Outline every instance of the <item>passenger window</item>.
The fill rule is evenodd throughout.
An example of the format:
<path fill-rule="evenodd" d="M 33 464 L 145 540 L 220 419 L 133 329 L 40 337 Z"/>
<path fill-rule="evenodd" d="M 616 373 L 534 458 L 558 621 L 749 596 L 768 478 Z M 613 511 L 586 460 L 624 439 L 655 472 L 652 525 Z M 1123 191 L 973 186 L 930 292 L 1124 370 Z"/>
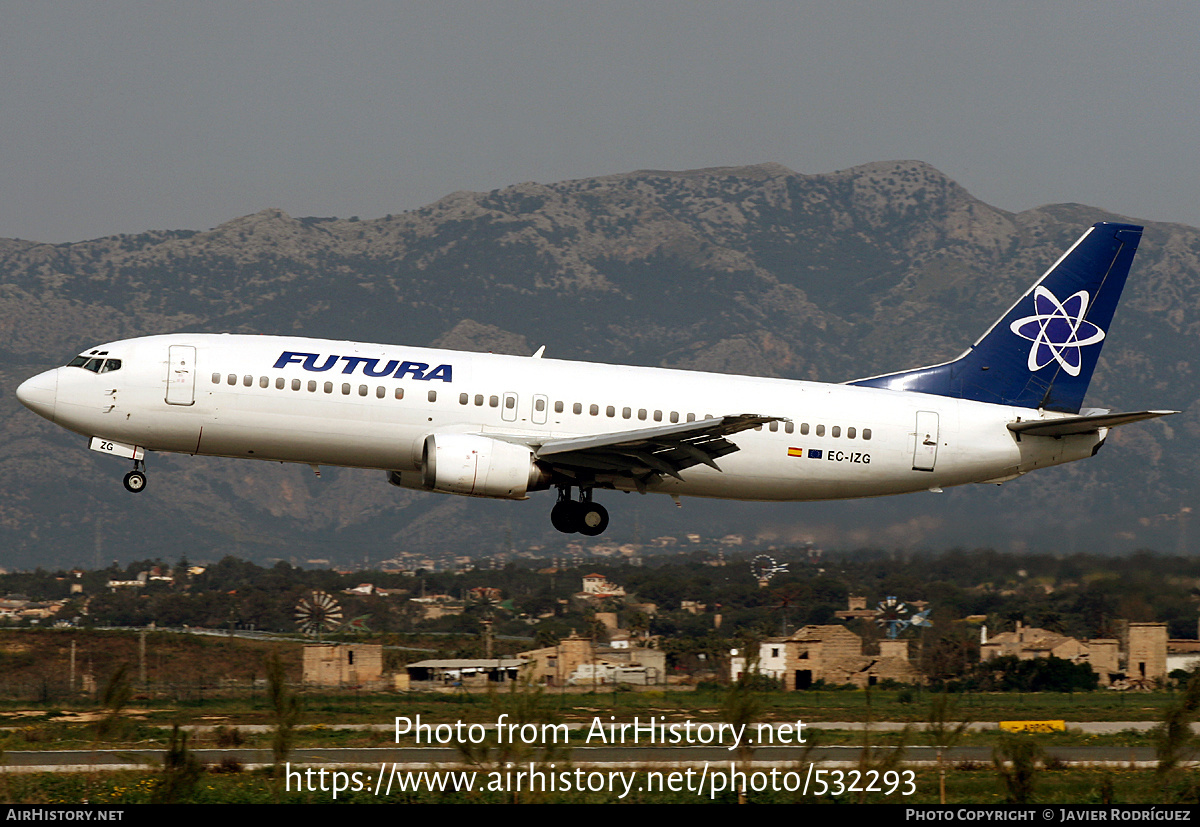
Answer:
<path fill-rule="evenodd" d="M 481 394 L 476 394 L 474 398 L 474 404 L 477 406 L 484 406 L 484 396 Z"/>
<path fill-rule="evenodd" d="M 833 426 L 831 430 L 831 435 L 833 438 L 837 438 L 841 436 L 841 426 Z"/>
<path fill-rule="evenodd" d="M 615 407 L 610 405 L 611 406 L 606 406 L 606 415 L 609 417 L 615 417 L 616 414 Z"/>
<path fill-rule="evenodd" d="M 662 416 L 662 410 L 655 410 L 653 418 L 655 422 L 661 422 L 663 417 Z"/>
<path fill-rule="evenodd" d="M 291 379 L 291 390 L 295 391 L 299 391 L 301 388 L 301 380 L 297 379 Z"/>
<path fill-rule="evenodd" d="M 437 391 L 433 390 L 430 390 L 427 395 L 427 398 L 430 403 L 436 402 L 437 396 Z"/>
<path fill-rule="evenodd" d="M 825 434 L 825 426 L 822 424 L 817 424 L 815 435 L 822 438 Z"/>
<path fill-rule="evenodd" d="M 800 431 L 801 435 L 808 435 L 810 431 L 809 423 L 805 422 L 801 424 Z"/>
<path fill-rule="evenodd" d="M 259 388 L 268 388 L 270 384 L 269 378 L 265 376 L 261 376 L 259 380 Z"/>
<path fill-rule="evenodd" d="M 364 384 L 359 386 L 358 393 L 360 397 L 366 397 L 369 391 L 368 387 Z"/>
<path fill-rule="evenodd" d="M 545 411 L 546 404 L 544 399 L 536 399 L 535 402 L 535 410 L 540 412 Z"/>
<path fill-rule="evenodd" d="M 589 414 L 596 417 L 599 413 L 599 406 L 595 404 L 591 404 L 589 408 Z"/>
<path fill-rule="evenodd" d="M 343 383 L 341 387 L 341 393 L 344 395 L 350 395 L 351 386 L 347 383 Z"/>
<path fill-rule="evenodd" d="M 792 434 L 794 431 L 794 424 L 791 420 L 785 423 L 784 429 L 787 434 Z"/>
<path fill-rule="evenodd" d="M 495 395 L 489 396 L 489 407 L 495 408 L 499 406 L 499 397 Z"/>
<path fill-rule="evenodd" d="M 679 423 L 679 413 L 673 410 L 670 414 L 670 423 Z"/>
<path fill-rule="evenodd" d="M 769 423 L 769 430 L 772 432 L 778 432 L 778 425 L 779 425 L 778 421 L 773 421 Z"/>
<path fill-rule="evenodd" d="M 324 393 L 329 394 L 333 393 L 333 383 L 329 381 L 325 381 L 323 387 Z"/>
<path fill-rule="evenodd" d="M 227 377 L 227 384 L 233 386 L 231 385 L 236 385 L 237 381 L 237 377 L 233 374 L 229 374 Z"/>
<path fill-rule="evenodd" d="M 632 410 L 628 407 L 624 407 L 622 410 L 622 417 L 625 419 L 630 419 L 632 415 Z"/>
<path fill-rule="evenodd" d="M 638 419 L 643 421 L 647 419 L 648 414 L 646 409 L 639 409 L 638 414 Z"/>
<path fill-rule="evenodd" d="M 212 384 L 220 384 L 221 379 L 221 375 L 218 373 L 212 373 Z"/>
<path fill-rule="evenodd" d="M 243 385 L 246 387 L 251 387 L 253 383 L 253 377 L 249 375 L 245 375 L 243 378 Z"/>
<path fill-rule="evenodd" d="M 507 396 L 505 399 L 505 409 L 511 410 L 515 408 L 516 402 L 515 397 L 511 396 Z"/>
<path fill-rule="evenodd" d="M 561 401 L 556 401 L 554 408 L 555 412 L 560 414 L 564 412 L 564 403 Z"/>
<path fill-rule="evenodd" d="M 469 395 L 465 393 L 461 393 L 459 399 L 460 405 L 467 405 L 469 401 Z"/>
<path fill-rule="evenodd" d="M 872 437 L 872 431 L 868 428 L 864 428 L 862 434 L 862 438 L 865 440 L 870 440 Z"/>
<path fill-rule="evenodd" d="M 856 427 L 848 427 L 846 435 L 848 439 L 855 439 L 856 435 Z"/>
<path fill-rule="evenodd" d="M 386 394 L 386 390 L 384 386 L 378 386 L 376 390 L 376 397 L 380 399 L 385 398 Z"/>
<path fill-rule="evenodd" d="M 317 388 L 317 382 L 314 380 L 309 380 L 307 384 L 307 390 L 310 392 L 316 392 Z"/>
<path fill-rule="evenodd" d="M 404 389 L 401 387 L 397 387 L 395 390 L 395 399 L 400 400 L 404 399 Z"/>
<path fill-rule="evenodd" d="M 759 431 L 761 431 L 763 426 L 760 422 L 759 424 L 758 424 L 754 426 L 754 430 Z"/>
<path fill-rule="evenodd" d="M 686 417 L 686 422 L 691 422 L 695 421 L 696 417 L 694 413 L 688 413 Z"/>
<path fill-rule="evenodd" d="M 574 414 L 578 415 L 582 415 L 582 404 L 577 402 L 573 404 L 573 408 L 572 409 Z"/>
<path fill-rule="evenodd" d="M 285 389 L 286 381 L 283 377 L 278 377 L 275 382 L 275 387 L 280 390 Z"/>

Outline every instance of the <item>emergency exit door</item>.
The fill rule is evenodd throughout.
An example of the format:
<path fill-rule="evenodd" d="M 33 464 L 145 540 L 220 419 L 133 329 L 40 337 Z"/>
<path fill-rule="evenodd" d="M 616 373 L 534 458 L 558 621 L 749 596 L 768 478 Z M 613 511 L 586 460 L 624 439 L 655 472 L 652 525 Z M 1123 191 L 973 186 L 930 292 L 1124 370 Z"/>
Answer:
<path fill-rule="evenodd" d="M 939 420 L 937 412 L 918 411 L 916 415 L 916 427 L 912 470 L 927 471 L 933 471 L 936 463 L 939 435 Z"/>
<path fill-rule="evenodd" d="M 192 346 L 182 345 L 169 346 L 169 357 L 166 390 L 166 403 L 170 405 L 191 406 L 194 402 L 195 364 L 196 349 Z"/>

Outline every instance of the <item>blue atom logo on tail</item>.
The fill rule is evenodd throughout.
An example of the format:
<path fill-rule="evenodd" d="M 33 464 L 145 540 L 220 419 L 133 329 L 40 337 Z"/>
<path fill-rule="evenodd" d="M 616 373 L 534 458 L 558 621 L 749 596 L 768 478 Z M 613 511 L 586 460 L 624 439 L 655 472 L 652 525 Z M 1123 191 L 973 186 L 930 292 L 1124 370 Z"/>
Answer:
<path fill-rule="evenodd" d="M 1039 285 L 1034 292 L 1035 315 L 1023 317 L 1012 322 L 1010 328 L 1013 333 L 1033 343 L 1027 361 L 1029 371 L 1036 371 L 1056 362 L 1072 376 L 1080 375 L 1082 359 L 1081 347 L 1101 342 L 1105 337 L 1104 331 L 1084 318 L 1088 309 L 1089 296 L 1086 290 L 1081 290 L 1062 302 L 1046 288 Z"/>

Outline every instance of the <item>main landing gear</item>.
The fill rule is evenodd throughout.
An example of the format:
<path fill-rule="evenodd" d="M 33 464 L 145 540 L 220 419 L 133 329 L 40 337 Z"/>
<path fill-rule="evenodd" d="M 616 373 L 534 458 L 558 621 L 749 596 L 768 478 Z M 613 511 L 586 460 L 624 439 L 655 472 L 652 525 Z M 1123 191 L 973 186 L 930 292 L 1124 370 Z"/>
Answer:
<path fill-rule="evenodd" d="M 571 486 L 559 486 L 559 499 L 551 513 L 551 522 L 558 531 L 565 533 L 578 533 L 588 536 L 598 536 L 605 531 L 609 523 L 608 511 L 600 504 L 592 502 L 592 488 L 580 488 L 580 501 L 571 500 Z"/>
<path fill-rule="evenodd" d="M 127 491 L 134 493 L 139 493 L 143 491 L 147 484 L 147 477 L 144 471 L 144 464 L 136 460 L 134 469 L 125 475 L 123 479 L 123 484 Z"/>

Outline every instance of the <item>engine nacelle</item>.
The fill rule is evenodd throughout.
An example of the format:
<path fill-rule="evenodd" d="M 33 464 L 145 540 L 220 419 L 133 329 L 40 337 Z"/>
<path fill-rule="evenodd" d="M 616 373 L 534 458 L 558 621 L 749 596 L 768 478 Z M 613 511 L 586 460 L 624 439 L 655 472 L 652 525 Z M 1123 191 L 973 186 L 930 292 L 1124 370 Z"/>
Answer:
<path fill-rule="evenodd" d="M 415 474 L 391 472 L 389 482 L 405 487 L 471 496 L 513 499 L 524 499 L 528 490 L 546 489 L 549 485 L 549 476 L 534 462 L 531 448 L 482 436 L 469 434 L 433 434 L 426 437 L 423 450 L 423 465 L 418 484 Z"/>

